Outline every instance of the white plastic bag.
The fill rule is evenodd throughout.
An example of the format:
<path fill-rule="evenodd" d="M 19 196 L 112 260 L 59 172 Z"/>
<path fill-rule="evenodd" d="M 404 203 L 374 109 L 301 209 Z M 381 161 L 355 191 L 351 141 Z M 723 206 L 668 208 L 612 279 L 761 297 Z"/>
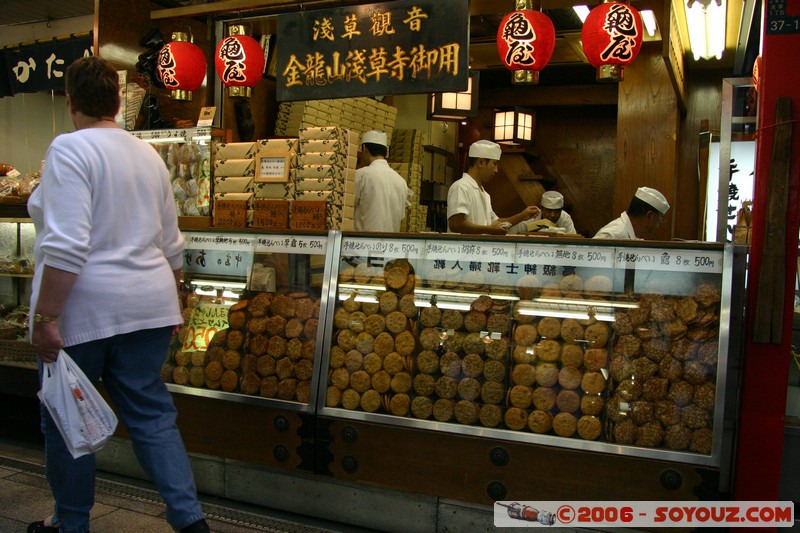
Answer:
<path fill-rule="evenodd" d="M 44 363 L 41 389 L 37 394 L 41 402 L 46 406 L 74 459 L 100 450 L 112 436 L 117 425 L 117 417 L 101 395 L 74 361 L 62 349 L 55 363 Z"/>

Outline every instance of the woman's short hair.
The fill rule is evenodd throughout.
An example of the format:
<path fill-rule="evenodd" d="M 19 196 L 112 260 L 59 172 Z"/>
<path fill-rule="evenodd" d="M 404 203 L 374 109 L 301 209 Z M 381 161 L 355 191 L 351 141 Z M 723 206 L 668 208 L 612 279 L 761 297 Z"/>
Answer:
<path fill-rule="evenodd" d="M 95 56 L 78 58 L 67 69 L 65 79 L 66 91 L 76 109 L 87 116 L 97 118 L 112 118 L 117 114 L 120 105 L 119 86 L 119 80 L 117 72 L 106 60 Z"/>

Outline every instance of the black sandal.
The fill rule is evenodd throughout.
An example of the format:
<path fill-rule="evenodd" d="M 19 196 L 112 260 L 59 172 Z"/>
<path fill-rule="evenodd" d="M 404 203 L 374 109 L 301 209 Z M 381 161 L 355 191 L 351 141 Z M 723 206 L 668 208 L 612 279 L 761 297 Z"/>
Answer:
<path fill-rule="evenodd" d="M 43 520 L 30 523 L 27 528 L 27 533 L 58 533 L 61 528 L 54 526 L 46 526 Z"/>

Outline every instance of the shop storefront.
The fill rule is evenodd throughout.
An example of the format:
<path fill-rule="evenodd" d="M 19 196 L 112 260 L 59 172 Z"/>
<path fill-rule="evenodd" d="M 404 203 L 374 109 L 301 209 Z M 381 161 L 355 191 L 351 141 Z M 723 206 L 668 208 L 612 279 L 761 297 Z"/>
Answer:
<path fill-rule="evenodd" d="M 475 80 L 478 104 L 463 121 L 429 119 L 431 93 L 460 92 L 478 65 L 490 64 L 467 24 L 496 14 L 481 3 L 450 2 L 443 20 L 442 2 L 318 2 L 313 8 L 266 1 L 237 11 L 223 2 L 174 8 L 112 1 L 97 5 L 94 50 L 127 73 L 126 94 L 138 113 L 121 114 L 120 123 L 158 150 L 170 170 L 186 244 L 182 297 L 186 321 L 165 359 L 163 374 L 179 410 L 179 426 L 198 473 L 198 490 L 247 502 L 379 529 L 395 529 L 398 513 L 411 517 L 410 530 L 429 531 L 437 516 L 468 511 L 478 524 L 491 524 L 493 502 L 500 500 L 712 500 L 777 498 L 781 459 L 765 474 L 770 487 L 756 483 L 742 453 L 755 445 L 753 424 L 763 423 L 774 437 L 780 415 L 762 413 L 752 398 L 771 388 L 769 406 L 777 409 L 790 331 L 760 330 L 743 308 L 767 310 L 751 288 L 770 257 L 796 267 L 783 247 L 754 236 L 752 247 L 768 255 L 747 258 L 751 245 L 703 241 L 705 185 L 698 174 L 700 119 L 711 120 L 710 129 L 723 127 L 721 86 L 730 71 L 685 73 L 663 54 L 672 36 L 645 42 L 619 84 L 499 84 L 510 72 L 486 67 Z M 527 234 L 498 237 L 446 234 L 446 189 L 463 171 L 470 143 L 492 138 L 496 110 L 535 107 L 537 143 L 504 145 L 498 177 L 486 187 L 500 216 L 538 203 L 544 190 L 560 190 L 575 221 L 576 235 Z M 361 135 L 372 128 L 389 133 L 389 160 L 415 193 L 399 234 L 353 232 L 353 186 Z M 155 87 L 140 63 L 162 49 L 142 49 L 143 37 L 158 30 L 168 45 L 189 34 L 206 59 L 207 79 L 175 99 L 185 88 Z M 642 184 L 661 190 L 671 206 L 653 240 L 600 241 L 587 238 L 623 210 Z M 16 307 L 26 304 L 33 233 L 22 205 L 0 203 L 0 216 L 16 249 L 8 267 L 9 292 Z M 245 89 L 215 63 L 225 39 L 245 31 L 258 46 L 263 74 Z M 36 379 L 31 349 L 10 335 L 0 373 L 3 391 L 29 395 Z M 97 461 L 102 469 L 140 476 L 122 428 Z M 372 24 L 373 32 L 358 48 L 394 51 L 383 72 L 374 56 L 359 76 L 342 35 L 346 27 L 351 40 Z M 769 174 L 772 139 L 758 139 L 757 172 Z M 588 70 L 571 70 L 559 61 L 538 75 L 577 80 Z M 798 209 L 783 205 L 785 230 L 797 234 Z M 399 60 L 424 48 L 437 60 L 425 64 Z M 778 127 L 774 142 L 786 149 L 798 143 Z M 653 2 L 657 21 L 670 18 L 669 3 Z M 755 207 L 766 206 L 767 189 L 756 180 Z M 775 302 L 795 291 L 767 283 Z M 797 180 L 787 176 L 784 197 L 796 198 Z M 429 21 L 447 25 L 447 31 L 424 33 Z M 767 365 L 753 370 L 753 353 L 763 354 Z M 376 13 L 390 14 L 376 36 Z M 765 227 L 764 209 L 748 231 Z M 770 321 L 786 321 L 793 304 Z M 782 79 L 768 95 L 781 96 Z M 775 114 L 773 102 L 757 111 Z"/>

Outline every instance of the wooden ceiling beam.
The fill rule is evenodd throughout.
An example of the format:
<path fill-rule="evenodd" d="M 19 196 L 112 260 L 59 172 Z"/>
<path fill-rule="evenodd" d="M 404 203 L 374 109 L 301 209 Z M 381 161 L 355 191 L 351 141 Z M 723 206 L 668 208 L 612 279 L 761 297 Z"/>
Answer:
<path fill-rule="evenodd" d="M 305 0 L 301 2 L 294 0 L 223 0 L 210 3 L 182 7 L 153 10 L 151 14 L 151 20 L 203 16 L 213 16 L 241 12 L 264 10 L 268 9 L 278 13 L 288 13 L 302 10 L 310 10 L 371 3 L 357 0 Z"/>

